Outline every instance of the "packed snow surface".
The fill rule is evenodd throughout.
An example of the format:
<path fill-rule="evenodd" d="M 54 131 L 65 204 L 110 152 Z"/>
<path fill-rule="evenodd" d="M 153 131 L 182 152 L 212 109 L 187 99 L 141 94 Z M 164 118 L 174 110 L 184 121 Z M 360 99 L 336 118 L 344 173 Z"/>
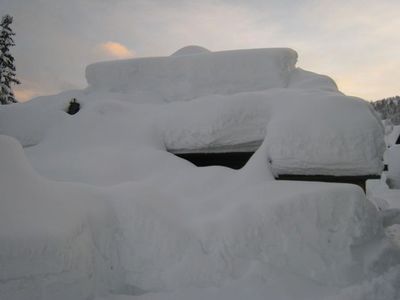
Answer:
<path fill-rule="evenodd" d="M 203 47 L 194 45 L 190 45 L 192 46 L 187 46 L 182 48 L 178 50 L 172 54 L 170 55 L 173 56 L 188 55 L 204 53 L 209 53 L 211 52 L 207 49 Z"/>
<path fill-rule="evenodd" d="M 121 300 L 174 299 L 308 299 L 360 299 L 397 300 L 400 296 L 400 255 L 398 246 L 386 237 L 380 213 L 356 185 L 274 181 L 276 173 L 310 173 L 344 175 L 374 174 L 380 171 L 383 146 L 383 128 L 365 101 L 340 94 L 331 78 L 295 68 L 296 53 L 289 49 L 262 49 L 209 53 L 190 48 L 170 57 L 141 59 L 95 64 L 87 68 L 88 88 L 35 99 L 27 103 L 0 107 L 0 256 L 0 299 L 14 300 L 93 299 Z M 241 171 L 217 166 L 198 168 L 168 152 L 233 149 L 239 145 L 258 145 L 258 150 Z M 81 103 L 81 110 L 73 117 L 64 112 L 72 96 Z"/>
<path fill-rule="evenodd" d="M 191 48 L 183 48 L 170 57 L 143 58 L 119 61 L 103 62 L 89 65 L 86 70 L 86 77 L 90 86 L 95 89 L 124 92 L 138 91 L 157 95 L 164 101 L 188 100 L 212 94 L 227 94 L 281 87 L 282 88 L 288 85 L 290 73 L 295 67 L 297 59 L 297 53 L 290 49 L 261 49 L 214 52 L 201 52 L 195 55 L 184 55 L 188 52 L 196 52 Z"/>
<path fill-rule="evenodd" d="M 385 142 L 388 147 L 395 145 L 400 136 L 400 125 L 395 126 L 392 124 L 385 126 L 385 130 L 388 132 L 385 132 Z"/>
<path fill-rule="evenodd" d="M 388 166 L 387 176 L 390 182 L 391 187 L 396 189 L 400 189 L 400 144 L 396 144 L 391 146 L 391 147 L 387 149 L 386 154 Z"/>

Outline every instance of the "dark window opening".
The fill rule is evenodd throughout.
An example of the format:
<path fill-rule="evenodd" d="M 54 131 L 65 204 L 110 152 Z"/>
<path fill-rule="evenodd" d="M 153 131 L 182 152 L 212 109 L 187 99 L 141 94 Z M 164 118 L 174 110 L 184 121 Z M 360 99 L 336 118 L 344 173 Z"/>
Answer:
<path fill-rule="evenodd" d="M 231 152 L 227 153 L 187 153 L 175 154 L 175 155 L 191 162 L 195 165 L 200 167 L 209 166 L 213 166 L 215 165 L 228 167 L 234 169 L 239 169 L 243 167 L 247 162 L 254 152 Z"/>
<path fill-rule="evenodd" d="M 360 186 L 365 192 L 366 188 L 366 180 L 371 179 L 378 179 L 381 177 L 378 175 L 352 176 L 341 176 L 321 175 L 280 175 L 275 179 L 279 180 L 302 181 L 326 182 L 337 183 L 343 183 L 354 184 Z"/>
<path fill-rule="evenodd" d="M 239 169 L 243 167 L 254 153 L 255 152 L 231 152 L 227 153 L 180 153 L 175 155 L 191 162 L 198 167 L 213 166 L 223 166 L 235 169 Z M 356 184 L 361 187 L 365 192 L 365 183 L 367 179 L 379 179 L 380 175 L 352 176 L 338 176 L 316 175 L 290 175 L 280 174 L 276 180 L 303 181 L 328 182 Z"/>

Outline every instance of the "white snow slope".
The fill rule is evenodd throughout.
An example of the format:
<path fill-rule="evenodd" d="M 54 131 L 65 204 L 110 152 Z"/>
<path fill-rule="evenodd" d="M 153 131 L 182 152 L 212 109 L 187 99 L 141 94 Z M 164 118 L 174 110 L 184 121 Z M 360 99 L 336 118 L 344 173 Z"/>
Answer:
<path fill-rule="evenodd" d="M 276 49 L 208 53 L 191 48 L 172 57 L 104 63 L 88 67 L 89 89 L 34 99 L 27 103 L 0 107 L 0 255 L 0 299 L 14 300 L 87 299 L 308 299 L 363 299 L 394 300 L 400 298 L 400 255 L 398 247 L 385 236 L 379 213 L 357 186 L 341 184 L 286 182 L 276 182 L 272 174 L 278 172 L 302 172 L 311 169 L 329 174 L 372 174 L 380 171 L 383 139 L 383 130 L 367 104 L 359 99 L 343 96 L 329 78 L 294 68 L 295 51 Z M 218 166 L 199 168 L 169 153 L 166 149 L 195 149 L 235 145 L 264 140 L 264 142 L 244 168 L 237 171 Z M 71 97 L 77 97 L 83 108 L 72 117 L 63 112 Z M 191 85 L 173 87 L 185 73 Z M 214 79 L 214 65 L 221 69 Z M 109 74 L 102 72 L 107 66 Z"/>

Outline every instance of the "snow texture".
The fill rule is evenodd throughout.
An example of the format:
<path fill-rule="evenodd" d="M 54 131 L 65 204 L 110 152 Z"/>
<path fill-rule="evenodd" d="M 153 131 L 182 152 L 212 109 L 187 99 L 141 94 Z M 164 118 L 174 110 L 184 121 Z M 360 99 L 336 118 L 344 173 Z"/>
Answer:
<path fill-rule="evenodd" d="M 0 299 L 20 300 L 29 299 L 87 299 L 101 293 L 107 288 L 117 287 L 119 274 L 117 254 L 114 250 L 116 231 L 114 226 L 115 222 L 102 193 L 97 195 L 90 189 L 78 183 L 59 183 L 47 180 L 41 177 L 34 171 L 26 158 L 21 146 L 15 139 L 5 136 L 0 136 L 1 155 L 0 160 L 0 188 L 1 192 L 0 229 Z"/>
<path fill-rule="evenodd" d="M 190 45 L 192 46 L 187 46 L 182 48 L 171 54 L 171 56 L 175 56 L 188 55 L 204 53 L 209 53 L 211 52 L 207 49 L 203 47 L 194 45 Z"/>
<path fill-rule="evenodd" d="M 400 145 L 396 145 L 395 142 L 397 138 L 399 126 L 394 126 L 389 122 L 385 122 L 385 140 L 387 148 L 384 154 L 384 163 L 388 166 L 388 170 L 382 173 L 380 180 L 367 180 L 367 194 L 378 209 L 385 211 L 389 223 L 393 223 L 393 220 L 397 220 L 396 222 L 400 223 Z"/>
<path fill-rule="evenodd" d="M 388 147 L 395 145 L 400 136 L 400 125 L 394 126 L 393 125 L 393 124 L 388 125 L 390 126 L 385 126 L 385 128 L 387 132 L 385 132 L 385 142 Z"/>
<path fill-rule="evenodd" d="M 393 145 L 389 148 L 387 150 L 387 158 L 388 166 L 387 177 L 390 182 L 390 186 L 395 189 L 400 189 L 400 146 L 398 143 L 397 145 Z"/>
<path fill-rule="evenodd" d="M 148 92 L 160 95 L 165 102 L 188 100 L 198 97 L 213 94 L 231 94 L 248 91 L 261 90 L 272 88 L 287 87 L 290 73 L 295 67 L 297 59 L 297 53 L 290 49 L 276 49 L 265 49 L 241 50 L 201 53 L 194 55 L 175 55 L 168 57 L 143 58 L 119 61 L 97 63 L 88 66 L 86 70 L 86 77 L 89 84 L 92 88 L 110 91 L 120 91 L 128 93 L 132 91 Z M 185 53 L 189 50 L 181 49 L 178 53 Z"/>
<path fill-rule="evenodd" d="M 189 48 L 175 56 L 95 64 L 87 68 L 89 87 L 82 91 L 72 91 L 0 108 L 0 133 L 8 136 L 0 136 L 0 299 L 14 300 L 87 299 L 271 299 L 364 299 L 395 300 L 399 298 L 399 249 L 385 234 L 381 215 L 359 187 L 345 184 L 274 181 L 275 173 L 374 174 L 381 169 L 383 128 L 365 101 L 342 95 L 330 78 L 294 68 L 295 52 L 289 49 L 245 50 L 208 53 Z M 235 148 L 239 146 L 259 148 L 243 169 L 237 170 L 216 166 L 198 168 L 167 151 Z M 72 96 L 81 103 L 81 110 L 72 117 L 64 112 Z M 182 75 L 192 83 L 183 87 L 178 84 Z"/>
<path fill-rule="evenodd" d="M 272 167 L 275 174 L 302 174 L 343 176 L 380 174 L 383 166 L 382 159 L 384 150 L 383 127 L 369 105 L 361 99 L 345 96 L 336 89 L 336 85 L 330 78 L 299 69 L 294 69 L 290 76 L 286 66 L 284 72 L 288 86 L 265 89 L 272 81 L 271 77 L 283 79 L 281 70 L 275 66 L 282 65 L 294 67 L 293 62 L 296 56 L 293 51 L 278 49 L 248 50 L 195 54 L 184 56 L 184 60 L 167 58 L 150 58 L 101 63 L 89 66 L 87 72 L 90 86 L 87 90 L 65 93 L 52 97 L 52 104 L 45 98 L 34 99 L 30 105 L 0 111 L 0 133 L 14 136 L 25 146 L 37 144 L 53 124 L 69 118 L 61 114 L 69 97 L 76 97 L 85 105 L 93 107 L 101 114 L 108 115 L 117 110 L 135 111 L 144 113 L 151 122 L 140 117 L 127 117 L 125 127 L 142 128 L 145 124 L 156 131 L 165 147 L 173 153 L 199 152 L 255 151 L 265 137 L 269 142 Z M 191 97 L 178 97 L 174 100 L 196 98 L 190 101 L 164 102 L 170 93 L 181 93 L 179 83 L 186 73 L 198 75 L 184 77 L 193 82 L 183 90 Z M 237 93 L 223 91 L 228 84 L 234 86 Z M 214 71 L 211 67 L 221 64 L 221 71 Z M 205 92 L 211 94 L 197 97 Z M 30 114 L 36 114 L 36 118 L 31 118 Z M 227 64 L 231 69 L 224 71 Z M 219 77 L 214 79 L 210 74 Z"/>

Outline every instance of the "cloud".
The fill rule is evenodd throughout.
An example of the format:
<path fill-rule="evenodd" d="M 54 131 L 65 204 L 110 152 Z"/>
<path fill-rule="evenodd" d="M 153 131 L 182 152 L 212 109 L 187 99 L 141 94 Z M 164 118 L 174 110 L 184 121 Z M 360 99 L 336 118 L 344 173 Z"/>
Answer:
<path fill-rule="evenodd" d="M 122 44 L 117 42 L 108 41 L 99 45 L 97 48 L 100 53 L 109 57 L 113 58 L 122 59 L 131 58 L 135 56 L 135 53 Z"/>

